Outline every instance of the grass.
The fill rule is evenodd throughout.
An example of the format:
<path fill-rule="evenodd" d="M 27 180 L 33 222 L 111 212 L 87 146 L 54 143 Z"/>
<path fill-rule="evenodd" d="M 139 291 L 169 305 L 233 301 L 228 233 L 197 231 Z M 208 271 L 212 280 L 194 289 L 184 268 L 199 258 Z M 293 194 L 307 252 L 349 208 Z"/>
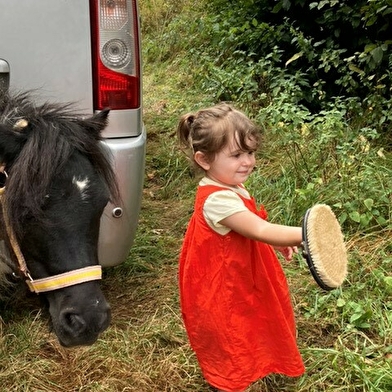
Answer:
<path fill-rule="evenodd" d="M 214 96 L 201 90 L 195 82 L 198 65 L 190 48 L 197 38 L 193 36 L 183 41 L 177 31 L 184 33 L 187 24 L 195 30 L 194 21 L 203 19 L 202 4 L 189 0 L 142 0 L 140 4 L 143 18 L 144 39 L 144 118 L 148 131 L 148 142 L 144 196 L 137 237 L 127 262 L 105 271 L 103 289 L 112 307 L 112 324 L 93 346 L 68 350 L 60 347 L 50 330 L 47 316 L 36 297 L 28 296 L 15 303 L 3 304 L 0 322 L 0 391 L 31 392 L 91 392 L 95 391 L 182 392 L 206 392 L 210 390 L 203 380 L 194 355 L 190 349 L 180 317 L 177 284 L 177 258 L 188 219 L 192 211 L 194 190 L 197 182 L 178 148 L 174 135 L 179 115 L 214 103 Z M 386 392 L 392 389 L 392 289 L 390 281 L 392 264 L 391 225 L 371 229 L 352 224 L 347 226 L 347 244 L 349 252 L 349 278 L 342 289 L 324 293 L 314 283 L 301 256 L 284 268 L 291 288 L 298 329 L 298 343 L 308 371 L 303 377 L 293 380 L 275 374 L 254 384 L 248 392 L 336 392 Z M 277 140 L 272 137 L 265 140 L 265 149 L 258 162 L 258 167 L 249 184 L 259 200 L 267 205 L 272 220 L 295 223 L 301 213 L 298 200 L 305 206 L 322 197 L 328 196 L 332 200 L 340 190 L 338 181 L 331 176 L 327 187 L 317 184 L 311 189 L 305 189 L 296 177 L 294 168 L 285 151 L 278 148 Z M 387 153 L 381 174 L 359 166 L 354 169 L 361 181 L 371 181 L 371 187 L 388 190 L 387 181 L 382 174 L 391 172 L 392 160 Z M 353 179 L 347 183 L 358 186 Z"/>

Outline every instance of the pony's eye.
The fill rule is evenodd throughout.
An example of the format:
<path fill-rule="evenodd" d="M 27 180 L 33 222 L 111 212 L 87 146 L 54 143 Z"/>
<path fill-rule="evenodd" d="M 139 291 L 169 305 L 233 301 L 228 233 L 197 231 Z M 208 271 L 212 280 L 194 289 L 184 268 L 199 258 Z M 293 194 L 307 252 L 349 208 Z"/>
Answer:
<path fill-rule="evenodd" d="M 7 176 L 6 172 L 0 172 L 0 188 L 2 188 L 6 185 L 6 181 L 8 176 Z"/>
<path fill-rule="evenodd" d="M 45 210 L 48 206 L 51 198 L 50 194 L 46 194 L 43 199 L 42 202 L 42 209 Z"/>

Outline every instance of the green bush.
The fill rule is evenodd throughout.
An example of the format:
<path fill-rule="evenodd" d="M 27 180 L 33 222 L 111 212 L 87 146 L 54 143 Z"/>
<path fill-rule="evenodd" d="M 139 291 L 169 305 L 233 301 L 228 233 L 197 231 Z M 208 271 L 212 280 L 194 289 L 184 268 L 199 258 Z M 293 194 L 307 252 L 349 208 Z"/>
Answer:
<path fill-rule="evenodd" d="M 203 50 L 209 53 L 206 65 L 209 83 L 206 87 L 212 89 L 218 86 L 218 98 L 235 100 L 241 97 L 241 89 L 247 100 L 258 100 L 259 93 L 265 93 L 265 75 L 275 77 L 278 69 L 285 74 L 299 78 L 301 92 L 296 94 L 297 101 L 314 112 L 324 108 L 336 97 L 352 98 L 357 96 L 364 104 L 361 110 L 366 110 L 370 122 L 379 118 L 379 113 L 374 112 L 376 102 L 386 108 L 388 114 L 392 106 L 390 100 L 392 81 L 391 69 L 392 61 L 392 20 L 392 2 L 388 0 L 363 0 L 359 1 L 341 0 L 327 0 L 316 2 L 297 1 L 248 0 L 234 3 L 221 0 L 213 0 L 210 4 L 213 15 L 210 20 L 210 40 L 203 45 Z M 386 114 L 381 129 L 391 121 L 391 115 Z M 259 64 L 265 65 L 266 60 L 270 61 L 270 66 L 262 69 Z M 275 69 L 275 74 L 270 74 L 271 68 Z"/>

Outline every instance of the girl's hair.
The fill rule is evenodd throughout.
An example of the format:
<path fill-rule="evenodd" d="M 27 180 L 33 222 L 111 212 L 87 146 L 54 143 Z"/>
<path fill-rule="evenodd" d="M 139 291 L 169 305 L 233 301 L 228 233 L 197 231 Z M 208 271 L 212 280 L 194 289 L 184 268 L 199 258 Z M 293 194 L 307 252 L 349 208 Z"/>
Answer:
<path fill-rule="evenodd" d="M 258 148 L 260 143 L 260 132 L 258 127 L 242 112 L 225 103 L 221 103 L 212 107 L 200 110 L 194 113 L 189 113 L 182 116 L 179 123 L 177 131 L 181 146 L 189 152 L 189 157 L 195 165 L 193 157 L 195 152 L 199 151 L 203 153 L 208 161 L 212 162 L 216 154 L 220 152 L 234 136 L 240 150 L 247 152 L 252 151 Z"/>

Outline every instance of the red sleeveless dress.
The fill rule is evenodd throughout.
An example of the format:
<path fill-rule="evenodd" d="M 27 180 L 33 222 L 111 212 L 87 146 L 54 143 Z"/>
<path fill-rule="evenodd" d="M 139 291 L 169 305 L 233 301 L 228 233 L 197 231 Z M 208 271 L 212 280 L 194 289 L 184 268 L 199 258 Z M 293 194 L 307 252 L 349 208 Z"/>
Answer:
<path fill-rule="evenodd" d="M 187 229 L 180 257 L 179 272 L 179 284 L 182 315 L 191 346 L 196 355 L 204 377 L 211 386 L 228 391 L 244 390 L 253 382 L 271 373 L 278 373 L 293 377 L 303 374 L 305 369 L 296 342 L 296 328 L 290 296 L 285 276 L 274 250 L 270 245 L 248 239 L 232 231 L 225 235 L 218 234 L 209 227 L 203 215 L 203 205 L 209 195 L 214 192 L 228 189 L 212 185 L 198 186 L 195 204 L 195 209 Z M 264 209 L 258 211 L 254 199 L 247 199 L 240 196 L 247 208 L 264 219 L 268 217 Z"/>

